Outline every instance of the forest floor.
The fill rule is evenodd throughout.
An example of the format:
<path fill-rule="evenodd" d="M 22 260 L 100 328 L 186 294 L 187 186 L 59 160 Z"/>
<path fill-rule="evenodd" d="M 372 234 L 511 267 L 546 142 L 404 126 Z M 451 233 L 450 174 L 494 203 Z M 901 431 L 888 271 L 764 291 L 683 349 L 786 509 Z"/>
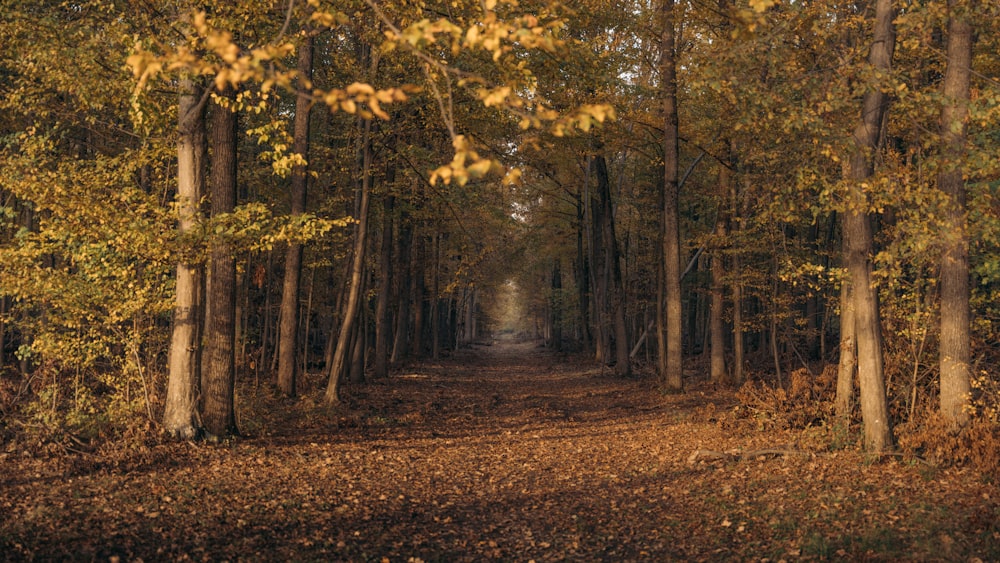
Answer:
<path fill-rule="evenodd" d="M 735 405 L 734 393 L 694 382 L 683 395 L 661 395 L 652 376 L 622 380 L 571 357 L 553 355 L 533 343 L 498 343 L 463 351 L 450 359 L 413 365 L 382 380 L 346 389 L 344 405 L 332 411 L 319 405 L 323 387 L 318 376 L 309 376 L 300 400 L 244 397 L 242 410 L 269 408 L 267 416 L 245 414 L 241 424 L 247 436 L 226 444 L 160 443 L 112 462 L 96 454 L 38 457 L 14 450 L 0 453 L 0 560 L 206 560 L 443 561 L 882 560 L 1000 560 L 1000 489 L 972 470 L 933 467 L 907 459 L 868 460 L 852 448 L 804 452 L 802 431 L 742 429 L 719 423 Z M 710 452 L 767 450 L 777 453 L 715 459 Z"/>

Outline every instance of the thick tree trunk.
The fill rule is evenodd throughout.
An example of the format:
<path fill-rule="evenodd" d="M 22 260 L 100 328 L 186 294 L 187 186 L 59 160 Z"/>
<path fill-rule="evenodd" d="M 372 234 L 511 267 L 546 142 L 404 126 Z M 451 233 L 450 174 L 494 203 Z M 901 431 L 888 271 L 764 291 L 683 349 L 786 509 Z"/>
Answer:
<path fill-rule="evenodd" d="M 625 313 L 625 293 L 620 263 L 620 252 L 615 227 L 615 221 L 610 182 L 605 157 L 599 153 L 593 160 L 598 190 L 603 253 L 604 258 L 605 278 L 608 282 L 606 297 L 614 333 L 615 373 L 617 377 L 630 377 L 631 373 L 630 351 Z"/>
<path fill-rule="evenodd" d="M 841 312 L 840 350 L 835 405 L 837 419 L 846 424 L 850 422 L 853 408 L 853 401 L 854 379 L 857 372 L 857 353 L 855 333 L 856 324 L 853 297 L 849 279 L 842 281 L 840 302 Z"/>
<path fill-rule="evenodd" d="M 202 370 L 202 419 L 207 435 L 212 439 L 219 439 L 237 433 L 234 404 L 235 366 L 235 342 L 236 268 L 234 250 L 229 243 L 215 239 L 211 244 L 209 271 L 210 281 L 207 306 L 210 313 L 206 318 L 205 347 Z M 210 143 L 211 153 L 211 212 L 213 217 L 232 212 L 235 208 L 237 193 L 237 117 L 233 110 L 216 104 L 212 106 Z M 236 93 L 230 88 L 221 95 L 233 102 Z"/>
<path fill-rule="evenodd" d="M 301 244 L 289 243 L 286 253 L 280 320 L 280 332 L 278 342 L 278 387 L 286 396 L 295 396 L 297 392 L 297 363 L 301 268 L 303 249 Z M 308 34 L 298 51 L 298 64 L 299 82 L 294 123 L 293 152 L 308 159 L 310 126 L 310 84 L 312 72 L 313 40 Z M 293 216 L 305 213 L 307 196 L 308 174 L 305 166 L 297 165 L 292 169 L 290 211 Z"/>
<path fill-rule="evenodd" d="M 877 291 L 871 279 L 873 236 L 868 210 L 868 197 L 864 190 L 865 181 L 873 175 L 874 157 L 888 100 L 885 93 L 876 88 L 864 93 L 861 118 L 852 136 L 853 148 L 849 162 L 848 193 L 849 208 L 844 216 L 844 252 L 854 300 L 858 366 L 866 449 L 873 452 L 883 452 L 892 447 L 892 432 L 889 418 L 884 381 L 880 318 Z M 891 0 L 877 0 L 874 36 L 868 62 L 879 71 L 889 71 L 894 46 L 893 9 Z"/>
<path fill-rule="evenodd" d="M 361 298 L 361 288 L 363 280 L 365 250 L 366 246 L 370 186 L 371 155 L 370 144 L 371 120 L 364 120 L 364 162 L 362 174 L 359 215 L 356 229 L 348 298 L 344 315 L 332 361 L 329 367 L 327 388 L 325 394 L 325 403 L 333 405 L 340 403 L 340 380 L 344 370 L 349 350 L 351 332 L 357 319 Z"/>
<path fill-rule="evenodd" d="M 667 391 L 677 392 L 683 389 L 682 369 L 683 351 L 680 247 L 679 189 L 678 164 L 679 155 L 678 136 L 677 84 L 676 77 L 674 0 L 663 0 L 662 11 L 661 59 L 660 64 L 663 101 L 664 137 L 664 162 L 663 209 L 661 227 L 663 271 L 663 318 L 665 323 L 657 328 L 663 334 L 657 340 L 664 343 L 665 348 L 660 350 L 659 372 Z"/>
<path fill-rule="evenodd" d="M 971 374 L 969 258 L 969 242 L 966 221 L 966 197 L 962 163 L 965 152 L 972 57 L 973 32 L 968 10 L 973 2 L 969 0 L 949 0 L 947 59 L 943 88 L 944 105 L 941 116 L 942 154 L 944 161 L 937 179 L 938 187 L 949 201 L 943 221 L 943 248 L 941 262 L 940 408 L 941 413 L 953 430 L 966 425 L 970 419 L 968 410 Z"/>
<path fill-rule="evenodd" d="M 197 399 L 200 376 L 200 346 L 201 342 L 200 309 L 203 290 L 202 268 L 197 265 L 180 263 L 176 271 L 176 297 L 169 353 L 167 390 L 163 423 L 165 430 L 173 436 L 186 439 L 194 437 L 199 430 L 197 416 Z M 178 231 L 183 234 L 193 230 L 199 220 L 199 204 L 202 196 L 204 179 L 203 172 L 205 153 L 205 128 L 204 105 L 201 101 L 203 91 L 191 79 L 185 79 L 180 82 L 181 90 L 178 113 L 178 224 Z"/>

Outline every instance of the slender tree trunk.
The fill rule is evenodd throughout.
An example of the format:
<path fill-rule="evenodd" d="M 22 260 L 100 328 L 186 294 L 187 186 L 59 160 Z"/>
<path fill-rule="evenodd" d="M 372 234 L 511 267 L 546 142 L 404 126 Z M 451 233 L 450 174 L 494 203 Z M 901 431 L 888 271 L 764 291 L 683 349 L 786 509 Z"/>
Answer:
<path fill-rule="evenodd" d="M 217 240 L 211 243 L 208 303 L 210 314 L 206 319 L 205 346 L 202 370 L 202 419 L 207 435 L 212 439 L 219 439 L 237 433 L 234 404 L 235 366 L 235 326 L 236 268 L 234 250 L 229 243 Z M 232 212 L 235 208 L 237 192 L 237 115 L 231 108 L 213 104 L 211 115 L 211 212 L 213 217 Z M 235 91 L 230 88 L 221 94 L 232 103 L 235 99 Z"/>
<path fill-rule="evenodd" d="M 743 291 L 741 258 L 739 252 L 734 252 L 732 259 L 732 269 L 733 279 L 732 283 L 733 329 L 733 379 L 735 386 L 744 384 L 745 350 L 745 341 L 743 317 Z M 737 246 L 742 242 L 743 219 L 743 209 L 740 203 L 740 195 L 738 182 L 732 181 L 730 194 L 732 218 L 734 218 L 733 227 L 737 233 L 735 238 Z M 735 150 L 731 150 L 731 154 L 735 154 Z"/>
<path fill-rule="evenodd" d="M 423 262 L 424 248 L 422 235 L 414 237 L 414 248 L 411 254 L 411 302 L 413 310 L 413 320 L 411 354 L 416 358 L 423 358 L 424 302 L 424 281 Z"/>
<path fill-rule="evenodd" d="M 728 378 L 725 362 L 725 343 L 726 337 L 723 317 L 724 301 L 724 279 L 725 271 L 721 246 L 726 236 L 726 227 L 724 215 L 720 210 L 719 217 L 716 222 L 716 236 L 718 240 L 717 250 L 711 257 L 711 285 L 710 320 L 710 372 L 711 382 L 720 383 L 726 382 Z M 724 168 L 720 173 L 720 181 L 724 184 L 728 181 L 728 169 Z M 728 191 L 728 186 L 723 184 L 724 193 Z"/>
<path fill-rule="evenodd" d="M 440 252 L 441 236 L 440 232 L 435 232 L 433 239 L 433 271 L 431 303 L 432 348 L 432 358 L 435 360 L 439 359 L 441 350 L 440 339 L 441 333 L 440 320 Z"/>
<path fill-rule="evenodd" d="M 6 363 L 6 356 L 5 352 L 6 348 L 6 317 L 8 313 L 8 297 L 3 295 L 0 299 L 0 374 L 4 370 Z"/>
<path fill-rule="evenodd" d="M 836 417 L 845 425 L 850 422 L 853 408 L 853 399 L 854 381 L 857 370 L 857 354 L 855 333 L 856 323 L 854 311 L 854 303 L 849 278 L 842 281 L 841 292 L 841 317 L 840 350 L 835 406 Z"/>
<path fill-rule="evenodd" d="M 576 242 L 577 246 L 577 280 L 578 308 L 580 319 L 580 335 L 583 350 L 590 351 L 592 346 L 590 329 L 589 306 L 590 278 L 589 265 L 584 253 L 585 212 L 583 194 L 578 192 L 576 204 L 577 216 Z"/>
<path fill-rule="evenodd" d="M 278 342 L 279 357 L 278 364 L 278 387 L 286 396 L 295 396 L 297 392 L 297 363 L 298 341 L 300 284 L 303 247 L 297 243 L 290 243 L 286 251 L 281 310 L 280 332 Z M 313 40 L 312 35 L 308 35 L 298 49 L 298 64 L 299 82 L 294 123 L 293 152 L 308 159 L 310 126 L 310 83 L 312 74 Z M 306 166 L 296 165 L 291 173 L 291 194 L 290 209 L 293 216 L 305 213 L 307 196 L 308 174 Z"/>
<path fill-rule="evenodd" d="M 560 261 L 557 257 L 553 264 L 551 280 L 552 298 L 551 297 L 552 321 L 552 329 L 551 346 L 554 351 L 562 351 L 562 298 L 561 294 L 562 286 Z"/>
<path fill-rule="evenodd" d="M 349 293 L 344 316 L 333 357 L 328 374 L 328 383 L 325 395 L 325 403 L 333 405 L 340 403 L 340 381 L 345 365 L 349 348 L 351 332 L 357 319 L 361 298 L 361 290 L 364 267 L 364 257 L 366 245 L 370 184 L 371 154 L 370 146 L 371 120 L 364 120 L 364 161 L 361 186 L 360 208 L 356 232 L 351 272 Z"/>
<path fill-rule="evenodd" d="M 666 389 L 675 392 L 683 389 L 682 369 L 683 350 L 679 212 L 678 141 L 678 125 L 675 38 L 674 0 L 663 0 L 662 13 L 661 59 L 660 64 L 663 101 L 664 133 L 664 179 L 663 210 L 661 228 L 662 239 L 664 324 L 657 328 L 663 333 L 657 340 L 665 344 L 665 349 L 661 349 L 659 371 Z"/>
<path fill-rule="evenodd" d="M 351 383 L 358 384 L 365 382 L 365 373 L 366 355 L 368 335 L 367 326 L 367 307 L 364 306 L 364 299 L 362 299 L 362 306 L 359 308 L 358 317 L 353 337 L 351 354 L 350 379 Z M 362 286 L 362 295 L 364 295 L 367 283 Z"/>
<path fill-rule="evenodd" d="M 883 368 L 880 318 L 877 292 L 872 279 L 873 232 L 868 212 L 868 197 L 864 190 L 865 181 L 874 174 L 874 156 L 888 100 L 885 93 L 876 88 L 864 93 L 861 118 L 852 136 L 854 146 L 849 162 L 849 207 L 844 216 L 844 252 L 854 300 L 859 377 L 866 449 L 873 452 L 882 452 L 892 448 L 892 433 L 887 406 Z M 889 72 L 894 45 L 893 9 L 892 0 L 877 0 L 874 36 L 869 55 L 869 63 L 879 71 Z"/>
<path fill-rule="evenodd" d="M 380 278 L 376 304 L 375 321 L 376 341 L 375 345 L 374 378 L 386 378 L 389 372 L 391 322 L 389 322 L 389 302 L 391 297 L 392 275 L 393 222 L 392 217 L 396 198 L 392 195 L 388 195 L 383 206 L 383 223 L 379 262 Z"/>
<path fill-rule="evenodd" d="M 398 244 L 398 251 L 394 253 L 397 266 L 395 271 L 397 274 L 394 288 L 397 299 L 397 317 L 391 357 L 391 363 L 395 364 L 405 358 L 407 354 L 408 335 L 410 329 L 409 278 L 412 274 L 409 267 L 413 234 L 408 215 L 406 214 L 400 217 Z"/>
<path fill-rule="evenodd" d="M 973 40 L 973 31 L 969 13 L 975 0 L 949 0 L 947 59 L 943 88 L 944 105 L 941 115 L 941 128 L 943 165 L 937 179 L 938 187 L 949 201 L 945 215 L 941 271 L 940 407 L 943 417 L 954 430 L 969 423 L 968 405 L 971 388 L 971 350 L 970 339 L 971 321 L 969 275 L 969 242 L 966 221 L 966 196 L 962 166 L 966 142 Z"/>
<path fill-rule="evenodd" d="M 176 271 L 176 297 L 169 354 L 167 393 L 163 422 L 165 430 L 173 436 L 186 439 L 194 437 L 199 430 L 197 396 L 200 377 L 200 317 L 199 312 L 203 289 L 202 269 L 199 265 L 180 263 Z M 199 219 L 199 204 L 202 196 L 204 179 L 203 172 L 205 153 L 205 122 L 202 90 L 190 78 L 180 82 L 181 90 L 178 113 L 178 220 L 178 230 L 182 235 L 194 229 Z"/>

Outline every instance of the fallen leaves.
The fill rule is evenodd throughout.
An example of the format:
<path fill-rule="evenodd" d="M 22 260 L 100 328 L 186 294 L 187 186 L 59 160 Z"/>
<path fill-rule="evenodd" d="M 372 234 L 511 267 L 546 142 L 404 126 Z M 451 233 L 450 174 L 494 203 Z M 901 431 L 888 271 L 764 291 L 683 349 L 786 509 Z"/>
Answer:
<path fill-rule="evenodd" d="M 948 558 L 994 560 L 1000 557 L 1000 494 L 972 472 L 946 470 L 927 476 L 923 468 L 894 461 L 870 464 L 854 451 L 823 457 L 749 454 L 789 440 L 781 431 L 734 437 L 709 420 L 693 421 L 690 416 L 706 401 L 724 404 L 732 400 L 723 392 L 663 397 L 649 379 L 620 380 L 603 377 L 585 364 L 555 363 L 543 352 L 521 344 L 465 353 L 453 361 L 413 367 L 406 374 L 348 389 L 348 407 L 323 416 L 275 408 L 273 420 L 258 421 L 267 431 L 223 449 L 164 443 L 149 458 L 127 467 L 74 469 L 59 458 L 40 460 L 10 456 L 0 459 L 0 551 L 7 559 L 240 559 L 420 561 L 536 560 L 793 559 L 803 558 L 884 559 L 942 557 L 938 547 L 948 543 Z M 701 451 L 743 453 L 711 458 L 690 456 Z"/>

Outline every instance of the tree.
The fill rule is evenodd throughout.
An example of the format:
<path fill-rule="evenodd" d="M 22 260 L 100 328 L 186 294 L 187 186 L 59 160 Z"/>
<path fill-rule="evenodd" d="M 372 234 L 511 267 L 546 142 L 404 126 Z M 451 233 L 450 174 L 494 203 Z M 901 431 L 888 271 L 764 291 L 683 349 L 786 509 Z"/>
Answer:
<path fill-rule="evenodd" d="M 286 252 L 280 319 L 278 374 L 278 388 L 287 395 L 295 397 L 297 389 L 299 314 L 300 288 L 303 248 L 301 244 L 293 242 L 288 245 Z M 308 32 L 298 50 L 298 87 L 295 110 L 293 151 L 308 160 L 310 125 L 311 101 L 310 96 L 313 60 L 313 37 Z M 303 164 L 293 166 L 291 178 L 290 210 L 292 217 L 305 213 L 309 172 Z"/>
<path fill-rule="evenodd" d="M 843 236 L 844 258 L 849 274 L 854 308 L 859 380 L 861 388 L 861 405 L 864 424 L 866 448 L 874 453 L 883 452 L 892 446 L 892 433 L 887 404 L 883 368 L 881 328 L 877 294 L 872 278 L 873 236 L 865 183 L 874 173 L 874 154 L 877 148 L 888 101 L 887 94 L 877 85 L 870 85 L 863 97 L 861 117 L 852 134 L 853 144 L 847 172 L 848 207 L 843 219 Z M 873 38 L 867 59 L 873 68 L 884 73 L 890 70 L 895 38 L 893 22 L 894 12 L 891 0 L 876 0 Z"/>
<path fill-rule="evenodd" d="M 952 428 L 964 427 L 970 419 L 968 410 L 971 378 L 969 259 L 966 199 L 964 180 L 965 167 L 962 163 L 965 153 L 973 44 L 973 30 L 970 10 L 976 5 L 974 1 L 948 0 L 948 19 L 946 68 L 942 89 L 944 100 L 940 121 L 943 162 L 937 177 L 938 187 L 945 196 L 946 211 L 943 221 L 941 268 L 940 407 L 941 413 Z"/>
<path fill-rule="evenodd" d="M 201 417 L 206 435 L 215 441 L 237 433 L 234 403 L 235 369 L 235 347 L 236 269 L 235 250 L 228 241 L 218 237 L 211 241 L 208 269 L 208 284 L 205 323 L 205 344 L 202 369 L 202 408 Z M 209 143 L 211 163 L 210 183 L 211 215 L 214 220 L 234 211 L 237 197 L 237 133 L 236 90 L 228 84 L 222 91 L 215 94 L 210 112 Z"/>
<path fill-rule="evenodd" d="M 363 156 L 362 175 L 359 188 L 359 210 L 355 232 L 348 293 L 343 320 L 337 337 L 333 360 L 328 369 L 328 381 L 324 399 L 327 404 L 334 405 L 340 402 L 340 382 L 347 364 L 347 355 L 351 348 L 351 339 L 361 304 L 361 290 L 363 278 L 368 229 L 368 215 L 370 196 L 371 149 L 370 144 L 372 126 L 370 118 L 362 121 L 362 146 Z"/>
<path fill-rule="evenodd" d="M 664 174 L 662 220 L 661 226 L 663 273 L 660 314 L 661 318 L 658 324 L 659 360 L 659 372 L 667 389 L 675 392 L 683 389 L 682 370 L 682 358 L 683 354 L 681 284 L 678 166 L 678 127 L 675 31 L 674 0 L 662 0 L 662 27 L 660 61 L 664 127 Z"/>
<path fill-rule="evenodd" d="M 176 292 L 172 332 L 169 351 L 167 394 L 163 419 L 164 429 L 173 436 L 181 438 L 193 438 L 199 430 L 197 415 L 197 397 L 200 380 L 203 284 L 204 270 L 197 262 L 180 262 L 176 270 Z M 206 142 L 205 123 L 205 107 L 207 98 L 202 89 L 192 78 L 180 80 L 178 116 L 177 165 L 178 231 L 180 235 L 191 234 L 200 220 L 200 204 L 203 191 Z"/>

